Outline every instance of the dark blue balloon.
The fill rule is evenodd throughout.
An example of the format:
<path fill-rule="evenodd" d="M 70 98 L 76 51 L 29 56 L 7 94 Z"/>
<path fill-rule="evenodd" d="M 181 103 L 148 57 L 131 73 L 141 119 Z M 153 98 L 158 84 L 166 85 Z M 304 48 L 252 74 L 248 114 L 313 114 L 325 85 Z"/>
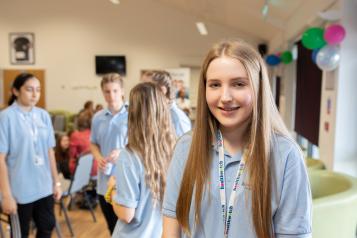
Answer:
<path fill-rule="evenodd" d="M 312 52 L 312 55 L 311 56 L 314 63 L 316 64 L 316 58 L 318 53 L 320 49 L 319 47 L 318 49 L 314 49 Z"/>
<path fill-rule="evenodd" d="M 275 66 L 279 64 L 281 61 L 279 57 L 275 55 L 268 55 L 266 58 L 266 63 L 271 66 Z"/>

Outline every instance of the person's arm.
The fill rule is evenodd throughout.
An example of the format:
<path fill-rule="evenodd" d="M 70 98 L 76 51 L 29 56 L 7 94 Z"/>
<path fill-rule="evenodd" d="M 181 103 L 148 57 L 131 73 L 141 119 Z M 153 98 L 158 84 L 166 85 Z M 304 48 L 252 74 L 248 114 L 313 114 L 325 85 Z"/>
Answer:
<path fill-rule="evenodd" d="M 53 181 L 53 194 L 55 199 L 58 200 L 61 198 L 62 194 L 61 185 L 58 174 L 55 157 L 54 151 L 51 147 L 48 151 L 48 153 L 50 164 L 50 168 Z"/>
<path fill-rule="evenodd" d="M 177 238 L 181 237 L 181 231 L 180 226 L 177 220 L 177 219 L 165 216 L 163 216 L 163 229 L 162 238 Z"/>
<path fill-rule="evenodd" d="M 296 238 L 312 238 L 312 199 L 310 185 L 302 154 L 297 146 L 293 146 L 289 153 L 287 155 L 281 180 L 283 181 L 283 183 L 278 207 L 273 217 L 273 221 L 275 236 L 277 238 L 281 238 L 289 236 Z"/>
<path fill-rule="evenodd" d="M 90 146 L 91 152 L 95 160 L 97 161 L 99 169 L 102 169 L 100 170 L 104 171 L 106 167 L 106 162 L 107 164 L 106 160 L 105 160 L 100 152 L 100 149 L 98 145 L 93 143 L 92 142 Z"/>
<path fill-rule="evenodd" d="M 115 200 L 111 199 L 112 203 L 113 209 L 118 218 L 119 219 L 127 224 L 131 222 L 131 221 L 134 217 L 135 213 L 135 209 L 133 208 L 129 208 L 121 205 L 113 201 Z M 116 184 L 115 177 L 113 176 L 111 176 L 108 182 L 108 190 L 112 191 L 110 195 L 112 199 L 114 197 L 116 193 L 116 188 L 115 190 Z"/>
<path fill-rule="evenodd" d="M 2 196 L 1 207 L 2 205 L 2 211 L 6 214 L 15 214 L 17 210 L 17 205 L 15 200 L 12 195 L 9 182 L 8 175 L 8 171 L 7 166 L 5 161 L 6 155 L 2 153 L 0 153 L 0 192 Z"/>

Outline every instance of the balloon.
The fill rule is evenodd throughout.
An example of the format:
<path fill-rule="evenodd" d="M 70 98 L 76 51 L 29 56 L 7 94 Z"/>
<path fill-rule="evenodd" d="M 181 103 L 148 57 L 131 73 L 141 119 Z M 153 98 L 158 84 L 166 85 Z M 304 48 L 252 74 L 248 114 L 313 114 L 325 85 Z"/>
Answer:
<path fill-rule="evenodd" d="M 325 20 L 331 21 L 335 21 L 340 19 L 341 17 L 341 11 L 333 10 L 328 10 L 330 11 L 320 12 L 318 13 L 319 17 Z"/>
<path fill-rule="evenodd" d="M 266 59 L 267 64 L 271 66 L 275 66 L 279 64 L 281 60 L 280 59 L 278 56 L 274 55 L 268 55 Z"/>
<path fill-rule="evenodd" d="M 343 26 L 342 26 L 338 24 L 334 24 L 329 26 L 325 29 L 324 36 L 325 41 L 330 45 L 335 45 L 340 43 L 345 38 L 346 32 Z"/>
<path fill-rule="evenodd" d="M 328 45 L 319 50 L 318 54 L 317 52 L 316 62 L 318 66 L 321 70 L 330 71 L 331 71 L 337 68 L 339 64 L 340 58 L 340 47 L 335 45 L 333 46 Z"/>
<path fill-rule="evenodd" d="M 311 58 L 312 56 L 312 60 L 315 64 L 316 62 L 316 58 L 318 53 L 320 49 L 315 49 L 312 51 L 312 55 Z"/>
<path fill-rule="evenodd" d="M 323 32 L 325 31 L 321 28 L 310 28 L 304 32 L 302 38 L 302 43 L 304 47 L 310 49 L 314 49 L 323 47 L 326 43 L 323 37 Z"/>
<path fill-rule="evenodd" d="M 281 57 L 281 61 L 285 64 L 288 64 L 292 62 L 293 58 L 293 56 L 291 52 L 290 51 L 286 51 L 282 53 L 280 59 Z"/>

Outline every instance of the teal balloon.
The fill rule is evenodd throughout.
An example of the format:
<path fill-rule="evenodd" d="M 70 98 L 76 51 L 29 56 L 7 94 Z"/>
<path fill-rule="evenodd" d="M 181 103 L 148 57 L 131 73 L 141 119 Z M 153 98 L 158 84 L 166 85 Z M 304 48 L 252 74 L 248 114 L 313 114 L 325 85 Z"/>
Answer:
<path fill-rule="evenodd" d="M 293 56 L 291 52 L 290 51 L 286 51 L 282 53 L 280 57 L 281 61 L 285 64 L 288 64 L 292 62 L 293 58 Z"/>
<path fill-rule="evenodd" d="M 321 28 L 308 28 L 303 34 L 302 39 L 302 43 L 305 48 L 312 49 L 316 49 L 321 48 L 326 45 L 326 41 L 325 41 L 323 36 L 324 34 L 324 30 Z"/>

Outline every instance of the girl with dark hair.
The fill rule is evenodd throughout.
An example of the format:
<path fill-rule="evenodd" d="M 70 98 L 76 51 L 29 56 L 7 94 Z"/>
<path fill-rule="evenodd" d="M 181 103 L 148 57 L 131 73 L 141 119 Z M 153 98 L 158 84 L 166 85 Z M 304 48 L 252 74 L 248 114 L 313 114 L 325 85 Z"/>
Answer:
<path fill-rule="evenodd" d="M 35 106 L 39 100 L 40 96 L 40 83 L 38 79 L 31 74 L 25 73 L 17 76 L 12 86 L 12 95 L 9 101 L 9 107 L 0 112 L 0 192 L 2 195 L 2 210 L 7 214 L 11 214 L 18 213 L 20 222 L 21 236 L 26 238 L 29 234 L 29 226 L 32 218 L 37 226 L 37 237 L 49 238 L 55 225 L 54 206 L 54 197 L 57 201 L 61 196 L 61 185 L 59 181 L 53 147 L 55 147 L 55 139 L 50 117 L 48 113 L 42 109 Z"/>
<path fill-rule="evenodd" d="M 177 143 L 169 170 L 163 206 L 163 238 L 191 237 L 196 238 L 236 237 L 253 238 L 281 238 L 285 237 L 304 238 L 311 238 L 311 193 L 307 173 L 300 149 L 290 136 L 281 118 L 274 102 L 270 88 L 267 70 L 264 61 L 255 49 L 243 41 L 232 40 L 219 43 L 209 51 L 203 64 L 198 89 L 198 101 L 196 125 L 192 135 L 184 135 Z"/>
<path fill-rule="evenodd" d="M 69 137 L 66 133 L 62 133 L 57 135 L 55 151 L 55 156 L 56 158 L 58 171 L 63 174 L 63 177 L 67 179 L 71 179 L 71 173 L 69 167 L 70 158 L 69 153 L 69 145 L 70 145 L 69 141 Z"/>

